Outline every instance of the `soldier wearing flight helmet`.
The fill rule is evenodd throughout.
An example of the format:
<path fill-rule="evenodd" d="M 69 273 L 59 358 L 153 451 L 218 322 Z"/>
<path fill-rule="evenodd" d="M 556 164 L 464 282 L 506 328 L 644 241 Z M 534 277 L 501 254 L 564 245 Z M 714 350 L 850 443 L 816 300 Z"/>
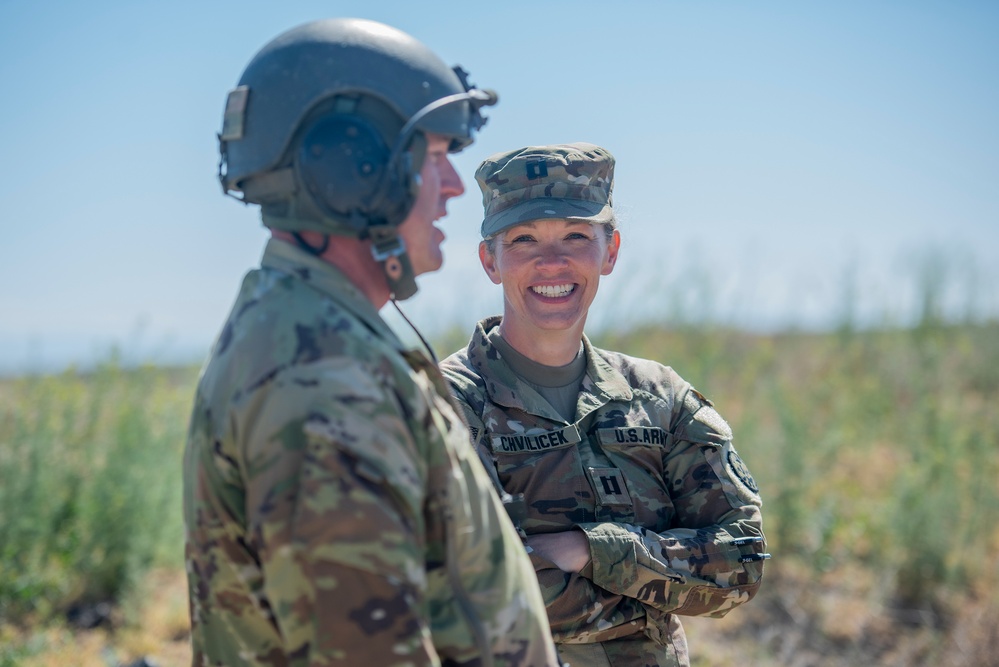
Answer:
<path fill-rule="evenodd" d="M 219 176 L 224 192 L 260 208 L 264 225 L 272 231 L 259 268 L 249 272 L 203 370 L 194 404 L 184 463 L 184 508 L 194 664 L 227 665 L 557 665 L 557 660 L 533 570 L 479 460 L 467 445 L 468 433 L 451 404 L 436 366 L 422 353 L 406 348 L 377 313 L 388 300 L 404 299 L 416 292 L 415 276 L 440 268 L 443 236 L 433 223 L 445 214 L 446 201 L 464 191 L 448 155 L 468 145 L 484 122 L 479 108 L 496 102 L 496 94 L 472 87 L 459 67 L 452 70 L 415 38 L 388 26 L 367 20 L 337 19 L 311 22 L 278 36 L 255 55 L 227 100 L 221 134 Z"/>

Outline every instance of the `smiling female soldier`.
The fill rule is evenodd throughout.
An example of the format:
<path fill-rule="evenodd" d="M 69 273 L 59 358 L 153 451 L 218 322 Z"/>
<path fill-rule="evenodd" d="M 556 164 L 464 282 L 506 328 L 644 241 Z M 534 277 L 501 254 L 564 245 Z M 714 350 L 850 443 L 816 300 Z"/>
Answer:
<path fill-rule="evenodd" d="M 733 447 L 731 430 L 709 401 L 668 366 L 593 347 L 582 330 L 601 277 L 613 271 L 621 242 L 612 207 L 614 157 L 606 150 L 590 143 L 526 147 L 490 157 L 476 170 L 485 210 L 478 256 L 489 278 L 504 289 L 503 315 L 478 322 L 468 347 L 448 357 L 441 366 L 469 423 L 474 444 L 507 498 L 523 497 L 520 526 L 543 593 L 560 656 L 574 667 L 690 664 L 679 615 L 721 616 L 752 598 L 759 588 L 766 554 L 757 484 Z"/>

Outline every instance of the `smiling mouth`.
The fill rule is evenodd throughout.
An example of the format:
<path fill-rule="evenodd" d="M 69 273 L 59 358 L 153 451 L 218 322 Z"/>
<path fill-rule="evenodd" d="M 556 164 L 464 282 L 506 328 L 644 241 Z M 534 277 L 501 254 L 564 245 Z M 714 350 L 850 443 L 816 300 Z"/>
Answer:
<path fill-rule="evenodd" d="M 572 284 L 565 284 L 563 285 L 554 285 L 532 286 L 531 290 L 535 293 L 548 298 L 557 298 L 566 296 L 574 291 L 576 285 Z"/>

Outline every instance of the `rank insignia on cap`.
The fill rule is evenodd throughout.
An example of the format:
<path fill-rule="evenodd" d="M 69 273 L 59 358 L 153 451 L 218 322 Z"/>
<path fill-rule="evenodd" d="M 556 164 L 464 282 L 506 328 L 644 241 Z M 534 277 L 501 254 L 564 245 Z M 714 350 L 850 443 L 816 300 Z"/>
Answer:
<path fill-rule="evenodd" d="M 528 161 L 526 164 L 526 172 L 527 178 L 532 180 L 540 178 L 544 178 L 548 176 L 547 162 L 543 161 Z"/>

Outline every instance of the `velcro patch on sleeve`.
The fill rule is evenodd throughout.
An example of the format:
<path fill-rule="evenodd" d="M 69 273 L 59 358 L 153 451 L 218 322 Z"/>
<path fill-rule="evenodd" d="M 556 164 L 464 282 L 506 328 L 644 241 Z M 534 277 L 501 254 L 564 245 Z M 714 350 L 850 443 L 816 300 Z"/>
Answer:
<path fill-rule="evenodd" d="M 732 432 L 731 428 L 725 420 L 714 408 L 704 404 L 694 415 L 694 420 L 707 427 L 709 433 L 722 440 L 731 440 L 732 436 Z"/>
<path fill-rule="evenodd" d="M 732 439 L 732 431 L 729 425 L 713 406 L 711 402 L 692 387 L 684 397 L 683 404 L 684 408 L 692 417 L 685 420 L 676 435 L 678 439 L 707 444 L 721 444 Z"/>

